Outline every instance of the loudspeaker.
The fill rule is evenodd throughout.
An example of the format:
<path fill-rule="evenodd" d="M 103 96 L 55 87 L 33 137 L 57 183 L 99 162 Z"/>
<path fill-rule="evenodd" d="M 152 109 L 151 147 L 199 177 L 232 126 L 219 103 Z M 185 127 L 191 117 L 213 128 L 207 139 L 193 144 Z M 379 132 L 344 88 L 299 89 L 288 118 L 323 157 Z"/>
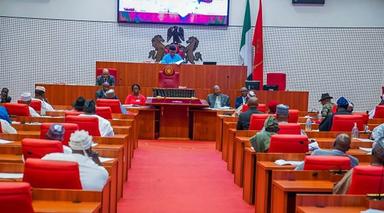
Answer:
<path fill-rule="evenodd" d="M 325 2 L 325 0 L 292 0 L 292 4 L 324 4 Z"/>

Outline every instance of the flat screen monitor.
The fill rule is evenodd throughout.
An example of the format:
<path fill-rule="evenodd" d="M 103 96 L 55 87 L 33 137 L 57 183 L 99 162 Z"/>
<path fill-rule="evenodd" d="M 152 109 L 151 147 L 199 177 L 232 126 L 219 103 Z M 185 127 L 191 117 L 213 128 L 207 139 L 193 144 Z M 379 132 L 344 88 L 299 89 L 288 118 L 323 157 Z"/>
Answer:
<path fill-rule="evenodd" d="M 229 0 L 118 0 L 118 22 L 133 23 L 151 23 L 174 24 L 183 24 L 206 25 L 228 25 Z"/>
<path fill-rule="evenodd" d="M 249 90 L 260 90 L 260 81 L 250 80 L 246 80 L 245 83 L 245 87 Z"/>

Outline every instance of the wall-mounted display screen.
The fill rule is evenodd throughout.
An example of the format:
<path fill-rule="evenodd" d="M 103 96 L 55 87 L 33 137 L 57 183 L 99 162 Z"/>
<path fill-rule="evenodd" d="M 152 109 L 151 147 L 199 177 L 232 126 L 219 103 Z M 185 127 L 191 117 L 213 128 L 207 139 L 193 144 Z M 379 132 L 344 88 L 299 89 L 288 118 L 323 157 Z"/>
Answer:
<path fill-rule="evenodd" d="M 118 22 L 135 23 L 152 23 L 175 24 L 184 24 L 207 25 L 228 25 L 228 20 L 229 0 L 118 0 Z"/>

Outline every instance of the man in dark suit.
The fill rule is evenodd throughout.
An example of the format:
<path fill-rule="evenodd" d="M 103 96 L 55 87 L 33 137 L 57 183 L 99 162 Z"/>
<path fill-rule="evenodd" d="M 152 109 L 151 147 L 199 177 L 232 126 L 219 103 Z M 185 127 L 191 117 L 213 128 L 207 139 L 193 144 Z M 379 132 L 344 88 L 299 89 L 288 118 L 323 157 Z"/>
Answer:
<path fill-rule="evenodd" d="M 237 97 L 235 101 L 235 109 L 236 109 L 241 106 L 241 105 L 246 104 L 247 100 L 248 89 L 246 87 L 242 87 L 240 90 L 241 94 L 241 96 Z"/>
<path fill-rule="evenodd" d="M 252 114 L 261 114 L 263 113 L 257 110 L 258 103 L 258 99 L 256 97 L 252 97 L 248 99 L 247 103 L 248 107 L 249 107 L 247 111 L 240 114 L 239 117 L 237 124 L 237 130 L 247 130 L 249 129 L 250 119 Z"/>
<path fill-rule="evenodd" d="M 345 98 L 344 97 L 340 97 L 337 101 L 337 112 L 333 114 L 332 113 L 328 115 L 327 116 L 325 119 L 323 119 L 319 126 L 319 131 L 330 131 L 332 126 L 333 120 L 334 115 L 340 114 L 341 115 L 351 115 L 352 113 L 352 112 L 347 110 L 349 105 L 349 101 Z"/>
<path fill-rule="evenodd" d="M 106 93 L 110 88 L 110 86 L 108 82 L 104 82 L 102 85 L 102 88 L 101 89 L 96 91 L 96 99 L 103 99 L 107 97 L 106 94 Z"/>
<path fill-rule="evenodd" d="M 108 82 L 110 86 L 114 86 L 115 84 L 115 80 L 114 76 L 111 76 L 108 69 L 106 68 L 104 68 L 102 72 L 102 75 L 98 76 L 97 77 L 96 81 L 96 85 L 101 86 L 104 82 Z"/>
<path fill-rule="evenodd" d="M 210 108 L 215 108 L 230 107 L 230 105 L 229 96 L 226 95 L 221 93 L 220 87 L 217 85 L 216 84 L 213 88 L 213 94 L 209 94 L 207 98 L 207 102 L 208 102 Z"/>

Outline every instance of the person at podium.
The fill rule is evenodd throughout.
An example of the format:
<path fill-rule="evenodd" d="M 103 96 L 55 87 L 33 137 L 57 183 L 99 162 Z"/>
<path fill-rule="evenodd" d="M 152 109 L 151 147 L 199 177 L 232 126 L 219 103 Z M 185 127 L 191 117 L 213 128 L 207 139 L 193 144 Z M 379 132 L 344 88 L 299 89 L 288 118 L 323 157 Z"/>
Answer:
<path fill-rule="evenodd" d="M 178 64 L 182 62 L 183 61 L 182 57 L 178 54 L 176 53 L 177 51 L 177 49 L 175 45 L 173 43 L 169 48 L 169 53 L 165 55 L 164 56 L 160 62 L 162 64 Z"/>
<path fill-rule="evenodd" d="M 146 97 L 140 94 L 140 91 L 141 89 L 139 84 L 134 84 L 131 86 L 132 94 L 128 95 L 125 100 L 125 104 L 130 104 L 134 106 L 140 106 L 145 105 L 146 99 Z"/>
<path fill-rule="evenodd" d="M 217 108 L 215 109 L 222 108 L 229 108 L 230 106 L 230 101 L 229 96 L 221 93 L 221 90 L 219 86 L 218 85 L 214 85 L 213 88 L 213 94 L 209 94 L 207 98 L 207 102 L 208 102 L 210 108 Z"/>

